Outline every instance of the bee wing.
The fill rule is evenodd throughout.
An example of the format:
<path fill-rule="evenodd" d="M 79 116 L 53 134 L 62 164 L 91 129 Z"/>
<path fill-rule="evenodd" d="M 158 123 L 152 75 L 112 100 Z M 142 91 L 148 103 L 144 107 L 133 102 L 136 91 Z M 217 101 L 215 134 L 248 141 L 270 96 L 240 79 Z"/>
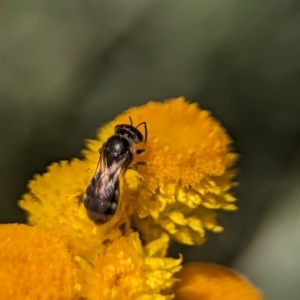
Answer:
<path fill-rule="evenodd" d="M 104 185 L 108 184 L 110 182 L 117 182 L 119 176 L 123 168 L 124 164 L 126 160 L 126 155 L 120 158 L 115 160 L 110 166 L 108 166 L 107 161 L 103 152 L 102 147 L 100 150 L 100 157 L 98 166 L 94 178 L 99 176 L 99 181 Z"/>
<path fill-rule="evenodd" d="M 107 160 L 105 159 L 105 155 L 103 153 L 103 146 L 106 144 L 102 144 L 104 145 L 100 148 L 99 152 L 100 154 L 99 162 L 98 160 L 97 168 L 95 172 L 94 176 L 95 178 L 96 174 L 98 174 L 104 172 L 107 167 L 108 167 L 107 164 Z"/>
<path fill-rule="evenodd" d="M 118 159 L 108 166 L 102 149 L 100 149 L 100 157 L 97 169 L 95 174 L 88 187 L 84 198 L 84 204 L 87 210 L 92 211 L 99 213 L 104 213 L 109 206 L 118 188 L 118 178 L 123 168 L 124 164 L 126 160 L 126 155 Z"/>

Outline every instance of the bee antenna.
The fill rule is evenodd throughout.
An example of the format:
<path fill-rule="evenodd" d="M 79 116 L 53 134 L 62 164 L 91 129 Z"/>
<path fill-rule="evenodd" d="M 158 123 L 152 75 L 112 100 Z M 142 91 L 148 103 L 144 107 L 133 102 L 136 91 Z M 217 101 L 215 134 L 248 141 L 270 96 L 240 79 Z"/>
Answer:
<path fill-rule="evenodd" d="M 131 116 L 130 117 L 129 115 L 130 125 L 133 125 L 133 122 Z"/>
<path fill-rule="evenodd" d="M 147 129 L 147 123 L 146 122 L 142 122 L 135 127 L 137 128 L 142 125 L 144 125 L 145 139 L 143 140 L 147 141 L 148 130 Z"/>

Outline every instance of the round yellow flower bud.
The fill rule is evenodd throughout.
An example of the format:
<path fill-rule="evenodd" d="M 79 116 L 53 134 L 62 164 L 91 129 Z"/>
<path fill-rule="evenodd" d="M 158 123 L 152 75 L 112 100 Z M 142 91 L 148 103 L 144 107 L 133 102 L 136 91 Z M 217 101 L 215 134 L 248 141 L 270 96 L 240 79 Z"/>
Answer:
<path fill-rule="evenodd" d="M 184 266 L 177 276 L 181 280 L 176 284 L 174 289 L 175 293 L 175 300 L 242 300 L 262 300 L 263 298 L 260 292 L 244 277 L 231 270 L 220 265 L 208 263 L 189 263 Z"/>

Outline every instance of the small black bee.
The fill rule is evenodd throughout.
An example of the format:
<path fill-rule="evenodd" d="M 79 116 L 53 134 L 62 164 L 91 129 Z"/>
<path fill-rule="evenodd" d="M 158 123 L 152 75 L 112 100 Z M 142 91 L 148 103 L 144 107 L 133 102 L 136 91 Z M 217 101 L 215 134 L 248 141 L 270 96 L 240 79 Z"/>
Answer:
<path fill-rule="evenodd" d="M 146 122 L 143 122 L 134 127 L 130 116 L 130 124 L 120 124 L 115 126 L 113 135 L 105 142 L 99 150 L 100 156 L 99 162 L 95 173 L 87 189 L 83 200 L 88 216 L 96 223 L 103 224 L 112 219 L 118 207 L 119 195 L 119 175 L 129 167 L 133 160 L 135 155 L 141 154 L 145 152 L 145 148 L 142 148 L 135 150 L 132 145 L 147 141 L 147 126 Z M 131 167 L 136 169 L 138 165 L 145 165 L 146 163 L 140 160 Z M 144 125 L 145 137 L 138 129 L 138 127 Z"/>

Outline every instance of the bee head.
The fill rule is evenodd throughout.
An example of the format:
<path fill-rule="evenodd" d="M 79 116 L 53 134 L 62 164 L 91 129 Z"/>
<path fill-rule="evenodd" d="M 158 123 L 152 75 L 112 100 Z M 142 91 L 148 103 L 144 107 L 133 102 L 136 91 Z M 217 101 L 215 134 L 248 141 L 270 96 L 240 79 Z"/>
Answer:
<path fill-rule="evenodd" d="M 144 138 L 142 133 L 135 127 L 131 125 L 127 124 L 118 124 L 120 125 L 116 125 L 114 129 L 116 135 L 123 136 L 130 140 L 132 143 L 136 144 L 141 142 L 144 141 Z"/>

